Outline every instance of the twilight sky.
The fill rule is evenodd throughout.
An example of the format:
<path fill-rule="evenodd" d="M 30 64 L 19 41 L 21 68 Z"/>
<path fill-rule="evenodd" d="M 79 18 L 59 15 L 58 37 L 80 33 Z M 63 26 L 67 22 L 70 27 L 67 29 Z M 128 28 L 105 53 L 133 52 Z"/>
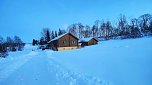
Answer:
<path fill-rule="evenodd" d="M 95 20 L 100 20 L 104 19 L 105 20 L 109 20 L 113 22 L 115 22 L 120 14 L 124 14 L 130 19 L 134 17 L 137 18 L 141 15 L 147 13 L 148 13 L 152 14 L 152 0 L 0 0 L 0 36 L 4 37 L 17 35 L 21 37 L 23 41 L 27 42 L 31 42 L 33 38 L 39 39 L 38 38 L 40 37 L 40 33 L 42 30 L 42 28 L 46 28 L 47 27 L 51 29 L 52 30 L 56 30 L 59 28 L 65 29 L 68 25 L 79 22 L 81 22 L 84 24 L 92 25 L 93 24 Z"/>

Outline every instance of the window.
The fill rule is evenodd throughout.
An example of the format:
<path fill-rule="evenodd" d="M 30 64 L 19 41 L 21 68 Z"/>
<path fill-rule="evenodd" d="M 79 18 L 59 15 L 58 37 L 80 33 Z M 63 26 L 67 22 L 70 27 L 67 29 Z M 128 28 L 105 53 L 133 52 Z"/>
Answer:
<path fill-rule="evenodd" d="M 61 43 L 66 44 L 66 41 L 65 40 Z"/>
<path fill-rule="evenodd" d="M 72 41 L 72 44 L 76 44 L 76 42 L 74 41 Z"/>

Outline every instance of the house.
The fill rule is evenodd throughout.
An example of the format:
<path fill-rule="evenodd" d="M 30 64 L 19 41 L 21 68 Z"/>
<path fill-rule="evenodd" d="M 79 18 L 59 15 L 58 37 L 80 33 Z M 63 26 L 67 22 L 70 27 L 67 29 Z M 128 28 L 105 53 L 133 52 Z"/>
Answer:
<path fill-rule="evenodd" d="M 64 34 L 63 34 L 51 40 L 48 44 L 49 44 L 49 48 L 53 50 L 59 51 L 64 50 L 76 49 L 78 46 L 78 38 L 70 33 L 66 33 Z"/>
<path fill-rule="evenodd" d="M 81 47 L 87 46 L 94 45 L 98 43 L 98 40 L 95 38 L 83 38 L 78 41 L 79 43 L 79 45 L 83 46 Z"/>

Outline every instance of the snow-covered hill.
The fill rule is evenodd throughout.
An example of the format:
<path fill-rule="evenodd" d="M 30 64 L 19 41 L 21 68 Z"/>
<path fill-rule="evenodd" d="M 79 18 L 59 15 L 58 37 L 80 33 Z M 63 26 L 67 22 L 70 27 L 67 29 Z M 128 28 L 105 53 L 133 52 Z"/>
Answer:
<path fill-rule="evenodd" d="M 151 37 L 149 38 L 132 39 L 124 40 L 112 40 L 100 42 L 99 43 L 98 45 L 90 46 L 83 48 L 74 50 L 66 51 L 55 52 L 50 50 L 43 51 L 39 50 L 36 50 L 36 48 L 31 46 L 26 46 L 25 51 L 13 53 L 10 53 L 8 57 L 6 59 L 0 58 L 0 85 L 151 85 L 152 83 L 152 39 Z"/>

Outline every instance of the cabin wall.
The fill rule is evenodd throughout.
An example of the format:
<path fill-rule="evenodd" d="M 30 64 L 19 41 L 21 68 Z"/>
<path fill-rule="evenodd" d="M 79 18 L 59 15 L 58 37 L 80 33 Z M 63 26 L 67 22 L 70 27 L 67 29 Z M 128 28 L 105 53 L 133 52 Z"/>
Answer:
<path fill-rule="evenodd" d="M 78 39 L 74 36 L 71 34 L 69 33 L 65 35 L 56 40 L 53 41 L 49 43 L 49 48 L 56 51 L 67 50 L 75 49 L 78 48 Z"/>
<path fill-rule="evenodd" d="M 76 38 L 69 34 L 66 35 L 62 37 L 58 40 L 58 47 L 69 47 L 78 46 L 78 40 Z"/>
<path fill-rule="evenodd" d="M 48 45 L 49 49 L 51 49 L 57 51 L 58 44 L 58 40 L 57 40 L 50 42 Z"/>
<path fill-rule="evenodd" d="M 88 41 L 88 45 L 92 45 L 97 44 L 97 41 L 94 39 L 90 39 L 92 40 Z"/>
<path fill-rule="evenodd" d="M 78 46 L 78 39 L 74 38 L 76 37 L 70 36 L 69 35 L 70 39 L 69 37 L 70 41 L 69 44 L 70 42 L 70 47 L 77 46 Z"/>

